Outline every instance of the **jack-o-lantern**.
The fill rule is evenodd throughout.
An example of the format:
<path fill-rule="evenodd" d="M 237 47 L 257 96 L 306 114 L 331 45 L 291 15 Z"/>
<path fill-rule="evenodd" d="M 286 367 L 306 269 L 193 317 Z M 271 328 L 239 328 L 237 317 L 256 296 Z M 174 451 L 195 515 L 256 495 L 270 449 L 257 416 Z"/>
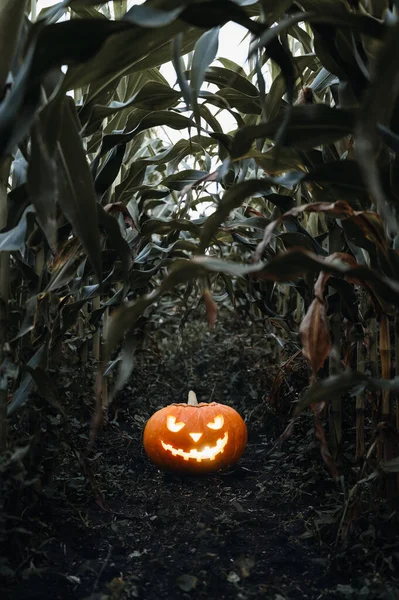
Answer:
<path fill-rule="evenodd" d="M 176 403 L 159 410 L 148 420 L 144 432 L 143 442 L 145 451 L 152 462 L 158 467 L 165 470 L 195 474 L 207 473 L 228 467 L 236 463 L 243 454 L 247 441 L 247 428 L 241 416 L 231 407 L 214 402 L 210 403 L 198 403 L 195 393 L 190 390 L 187 403 Z"/>

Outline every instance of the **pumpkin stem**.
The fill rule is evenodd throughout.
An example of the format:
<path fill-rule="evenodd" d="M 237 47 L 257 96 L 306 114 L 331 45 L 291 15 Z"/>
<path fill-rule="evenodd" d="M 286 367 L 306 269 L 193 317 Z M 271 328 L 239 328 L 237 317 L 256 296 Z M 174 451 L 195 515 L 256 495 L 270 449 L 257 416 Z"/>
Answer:
<path fill-rule="evenodd" d="M 190 390 L 188 394 L 188 402 L 187 404 L 191 406 L 198 406 L 198 403 L 196 395 L 194 391 Z"/>

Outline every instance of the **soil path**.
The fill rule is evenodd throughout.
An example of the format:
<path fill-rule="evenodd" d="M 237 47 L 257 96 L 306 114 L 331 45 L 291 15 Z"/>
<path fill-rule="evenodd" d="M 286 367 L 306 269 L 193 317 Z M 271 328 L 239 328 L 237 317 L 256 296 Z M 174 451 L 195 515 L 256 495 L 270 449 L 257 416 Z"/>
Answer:
<path fill-rule="evenodd" d="M 59 456 L 52 483 L 44 490 L 30 525 L 36 532 L 19 573 L 21 581 L 7 589 L 5 597 L 11 600 L 52 600 L 71 599 L 116 600 L 125 598 L 216 600 L 261 598 L 277 600 L 292 599 L 386 598 L 384 584 L 377 581 L 380 591 L 367 595 L 374 568 L 363 561 L 364 571 L 355 572 L 345 560 L 338 561 L 328 546 L 320 541 L 317 528 L 328 528 L 333 510 L 342 504 L 341 492 L 330 481 L 321 462 L 310 418 L 282 450 L 265 458 L 281 425 L 277 415 L 265 405 L 266 388 L 273 379 L 265 366 L 267 358 L 256 336 L 250 339 L 247 328 L 236 327 L 233 331 L 227 335 L 225 325 L 210 336 L 204 327 L 198 335 L 198 327 L 189 330 L 182 342 L 163 347 L 160 342 L 150 349 L 117 402 L 115 419 L 104 428 L 89 463 L 98 491 L 91 494 L 72 452 Z M 188 388 L 196 389 L 199 401 L 208 399 L 213 390 L 214 399 L 232 404 L 246 418 L 250 434 L 247 450 L 238 467 L 224 473 L 201 477 L 179 477 L 161 473 L 149 463 L 142 450 L 142 434 L 144 423 L 154 410 L 173 401 L 183 401 Z M 80 406 L 92 383 L 80 371 L 66 370 L 59 382 L 68 401 Z M 87 419 L 75 418 L 65 434 L 83 447 L 87 440 Z M 282 404 L 295 401 L 295 383 L 300 381 L 300 373 L 293 372 L 284 380 Z"/>

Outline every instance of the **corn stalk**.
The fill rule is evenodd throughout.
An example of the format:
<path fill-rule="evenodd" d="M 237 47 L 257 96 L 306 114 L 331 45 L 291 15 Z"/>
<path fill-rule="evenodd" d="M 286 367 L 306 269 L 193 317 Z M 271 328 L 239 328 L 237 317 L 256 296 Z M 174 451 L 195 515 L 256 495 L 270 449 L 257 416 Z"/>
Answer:
<path fill-rule="evenodd" d="M 364 429 L 365 421 L 365 400 L 364 391 L 356 396 L 356 458 L 362 458 L 365 453 L 365 433 Z M 357 339 L 356 348 L 356 370 L 361 373 L 365 373 L 365 361 L 366 357 L 364 341 L 364 329 L 362 329 L 361 338 Z M 360 289 L 360 311 L 362 316 L 365 297 Z"/>
<path fill-rule="evenodd" d="M 330 446 L 332 455 L 335 460 L 339 456 L 342 444 L 342 399 L 339 395 L 332 398 L 329 417 L 330 433 Z M 331 318 L 330 324 L 332 340 L 332 348 L 329 358 L 329 376 L 338 374 L 340 370 L 341 346 L 341 315 L 335 312 Z M 341 248 L 341 235 L 339 227 L 334 223 L 329 235 L 329 253 L 340 252 Z M 335 293 L 334 288 L 329 287 L 329 293 Z"/>
<path fill-rule="evenodd" d="M 5 346 L 7 342 L 8 332 L 7 324 L 8 320 L 9 279 L 9 252 L 0 252 L 0 370 L 2 367 L 5 356 Z M 7 377 L 5 373 L 0 372 L 0 452 L 6 449 L 7 445 L 7 402 L 8 392 Z M 7 186 L 11 163 L 11 159 L 7 158 L 2 164 L 0 168 L 0 230 L 6 226 L 7 222 Z"/>
<path fill-rule="evenodd" d="M 365 453 L 365 449 L 364 416 L 365 406 L 364 394 L 362 391 L 356 398 L 356 458 L 362 458 Z M 365 373 L 365 356 L 363 340 L 357 340 L 357 371 Z"/>
<path fill-rule="evenodd" d="M 389 389 L 382 389 L 381 419 L 382 422 L 380 443 L 381 447 L 380 454 L 384 461 L 389 461 L 394 458 L 395 452 L 395 443 L 391 428 L 394 424 L 393 406 L 391 400 Z M 390 325 L 389 318 L 386 314 L 382 314 L 380 321 L 380 346 L 381 368 L 381 375 L 383 379 L 390 379 L 391 363 Z M 388 473 L 386 476 L 386 493 L 388 498 L 392 498 L 396 493 L 396 479 L 393 475 Z"/>

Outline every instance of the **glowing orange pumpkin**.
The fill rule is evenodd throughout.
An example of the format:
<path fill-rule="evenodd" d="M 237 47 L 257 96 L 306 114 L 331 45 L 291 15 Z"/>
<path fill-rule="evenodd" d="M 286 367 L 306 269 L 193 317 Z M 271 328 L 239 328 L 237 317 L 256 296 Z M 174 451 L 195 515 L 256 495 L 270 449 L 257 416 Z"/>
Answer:
<path fill-rule="evenodd" d="M 236 463 L 243 454 L 247 441 L 247 428 L 241 416 L 231 407 L 214 402 L 210 403 L 198 403 L 195 393 L 190 390 L 187 403 L 177 403 L 166 407 L 154 413 L 147 423 L 144 432 L 143 442 L 145 451 L 152 462 L 161 469 L 185 473 L 198 474 L 210 472 L 225 468 Z"/>

